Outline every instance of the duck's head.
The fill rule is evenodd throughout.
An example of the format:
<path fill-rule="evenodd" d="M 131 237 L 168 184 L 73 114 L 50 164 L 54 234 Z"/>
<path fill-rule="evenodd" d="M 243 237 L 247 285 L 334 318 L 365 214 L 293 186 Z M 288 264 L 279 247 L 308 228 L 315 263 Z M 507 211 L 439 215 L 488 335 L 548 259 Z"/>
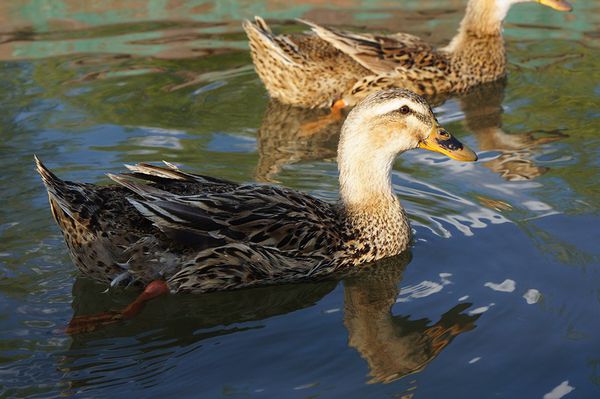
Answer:
<path fill-rule="evenodd" d="M 458 51 L 464 43 L 463 40 L 467 37 L 469 44 L 472 35 L 481 37 L 490 36 L 498 36 L 502 34 L 502 25 L 512 5 L 519 3 L 524 3 L 535 2 L 559 11 L 572 11 L 572 6 L 568 1 L 564 0 L 469 0 L 466 10 L 465 15 L 462 20 L 458 33 L 444 50 L 451 52 Z M 477 47 L 477 51 L 481 50 Z"/>
<path fill-rule="evenodd" d="M 572 11 L 572 6 L 568 1 L 564 0 L 472 0 L 470 1 L 481 2 L 494 3 L 496 7 L 499 19 L 503 20 L 511 6 L 518 3 L 526 3 L 533 2 L 538 3 L 551 8 L 558 11 Z"/>
<path fill-rule="evenodd" d="M 535 2 L 559 11 L 571 11 L 572 7 L 570 3 L 565 0 L 485 0 L 483 1 L 491 2 L 495 3 L 500 6 L 504 6 L 506 8 L 510 8 L 511 5 L 518 3 Z M 477 1 L 482 1 L 480 0 L 474 0 Z"/>
<path fill-rule="evenodd" d="M 350 112 L 342 129 L 342 134 L 340 140 L 340 153 L 352 153 L 351 159 L 356 160 L 367 156 L 385 159 L 393 159 L 398 154 L 408 150 L 420 148 L 441 153 L 453 159 L 461 161 L 477 161 L 477 155 L 454 137 L 440 125 L 427 102 L 423 98 L 408 90 L 402 89 L 389 89 L 374 93 L 364 99 Z"/>
<path fill-rule="evenodd" d="M 478 24 L 482 26 L 489 24 L 493 24 L 495 20 L 499 22 L 503 21 L 512 5 L 520 3 L 538 3 L 559 11 L 572 11 L 572 6 L 568 1 L 564 0 L 470 0 L 467 7 L 467 11 L 466 15 L 473 24 Z"/>
<path fill-rule="evenodd" d="M 394 198 L 390 177 L 393 161 L 397 155 L 408 150 L 419 148 L 439 152 L 453 159 L 464 161 L 476 161 L 478 156 L 471 150 L 462 144 L 439 124 L 430 107 L 423 98 L 410 91 L 402 89 L 388 89 L 370 95 L 358 103 L 349 114 L 342 128 L 338 150 L 338 165 L 340 172 L 341 195 L 344 203 L 348 206 L 361 206 L 379 201 L 383 198 Z"/>

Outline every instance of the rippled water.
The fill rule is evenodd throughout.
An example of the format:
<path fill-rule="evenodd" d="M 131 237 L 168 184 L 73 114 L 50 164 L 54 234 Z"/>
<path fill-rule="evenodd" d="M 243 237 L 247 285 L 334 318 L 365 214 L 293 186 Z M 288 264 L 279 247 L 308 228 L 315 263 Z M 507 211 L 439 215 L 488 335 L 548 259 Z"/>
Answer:
<path fill-rule="evenodd" d="M 442 124 L 480 153 L 480 163 L 461 164 L 431 153 L 414 151 L 400 157 L 394 167 L 393 184 L 412 220 L 417 235 L 411 254 L 383 262 L 368 273 L 347 279 L 196 296 L 178 295 L 157 299 L 134 319 L 93 333 L 70 336 L 62 332 L 72 316 L 119 308 L 136 296 L 134 288 L 103 293 L 105 287 L 77 275 L 49 211 L 45 190 L 33 171 L 32 154 L 36 153 L 63 178 L 106 184 L 105 172 L 122 170 L 122 163 L 168 160 L 191 170 L 239 181 L 275 181 L 333 201 L 337 196 L 336 127 L 307 139 L 297 137 L 298 126 L 316 115 L 270 102 L 251 65 L 240 21 L 258 14 L 268 18 L 279 31 L 302 30 L 292 19 L 302 17 L 326 24 L 415 33 L 440 44 L 452 36 L 463 13 L 464 1 L 366 1 L 304 2 L 166 1 L 83 2 L 72 0 L 11 0 L 0 3 L 0 171 L 0 331 L 0 396 L 163 397 L 366 397 L 587 398 L 600 396 L 600 135 L 600 9 L 597 1 L 575 1 L 575 13 L 561 14 L 535 4 L 515 6 L 506 24 L 510 79 L 449 100 L 436 108 Z"/>

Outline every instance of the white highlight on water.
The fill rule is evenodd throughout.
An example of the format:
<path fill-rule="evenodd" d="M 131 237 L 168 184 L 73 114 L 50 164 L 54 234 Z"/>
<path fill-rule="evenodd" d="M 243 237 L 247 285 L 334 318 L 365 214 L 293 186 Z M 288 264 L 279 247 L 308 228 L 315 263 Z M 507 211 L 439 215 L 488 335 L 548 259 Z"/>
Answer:
<path fill-rule="evenodd" d="M 498 284 L 490 282 L 486 282 L 483 286 L 488 287 L 494 290 L 500 292 L 512 292 L 515 290 L 516 286 L 515 280 L 507 279 L 503 281 L 503 282 Z"/>
<path fill-rule="evenodd" d="M 569 385 L 569 381 L 565 380 L 551 391 L 543 396 L 543 399 L 559 399 L 571 392 L 575 389 L 574 387 Z"/>
<path fill-rule="evenodd" d="M 469 315 L 474 315 L 481 314 L 487 311 L 493 306 L 495 305 L 495 303 L 491 303 L 487 306 L 479 307 L 474 309 L 469 312 Z"/>
<path fill-rule="evenodd" d="M 453 275 L 450 273 L 439 273 L 440 283 L 427 280 L 421 282 L 415 285 L 403 287 L 401 288 L 400 293 L 395 303 L 408 302 L 414 299 L 422 298 L 440 292 L 443 288 L 443 287 L 452 283 L 449 278 Z"/>
<path fill-rule="evenodd" d="M 527 304 L 533 304 L 538 303 L 542 296 L 540 292 L 536 289 L 529 289 L 522 297 L 526 300 Z"/>

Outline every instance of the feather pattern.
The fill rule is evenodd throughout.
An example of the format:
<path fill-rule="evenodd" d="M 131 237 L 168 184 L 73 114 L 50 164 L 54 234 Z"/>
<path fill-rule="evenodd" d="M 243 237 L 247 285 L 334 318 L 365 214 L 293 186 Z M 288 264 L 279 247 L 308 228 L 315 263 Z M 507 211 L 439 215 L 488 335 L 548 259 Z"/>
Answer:
<path fill-rule="evenodd" d="M 329 28 L 304 20 L 298 20 L 311 28 L 311 32 L 292 35 L 274 35 L 263 19 L 256 16 L 254 22 L 246 21 L 243 25 L 248 37 L 255 69 L 272 97 L 284 103 L 308 108 L 329 107 L 337 101 L 342 99 L 347 106 L 352 106 L 371 93 L 392 87 L 402 87 L 433 99 L 449 93 L 463 92 L 476 85 L 501 79 L 506 73 L 506 58 L 502 30 L 502 23 L 511 5 L 522 1 L 512 0 L 469 0 L 466 11 L 458 32 L 447 46 L 438 49 L 416 36 L 405 33 L 386 34 L 356 33 Z"/>
<path fill-rule="evenodd" d="M 416 36 L 404 33 L 399 33 L 391 35 L 360 34 L 323 27 L 305 20 L 297 20 L 308 25 L 317 36 L 351 57 L 357 62 L 375 74 L 383 74 L 393 71 L 397 68 L 413 68 L 417 69 L 434 66 L 443 71 L 448 67 L 448 61 L 445 55 L 436 51 L 432 46 Z"/>
<path fill-rule="evenodd" d="M 264 284 L 272 280 L 289 281 L 305 276 L 313 269 L 330 272 L 342 265 L 329 263 L 332 254 L 339 249 L 344 225 L 339 216 L 337 206 L 296 191 L 279 187 L 255 185 L 239 185 L 223 180 L 185 173 L 168 165 L 164 167 L 146 164 L 126 166 L 133 173 L 108 176 L 120 186 L 101 187 L 61 181 L 36 158 L 38 170 L 48 188 L 55 218 L 62 229 L 76 264 L 84 273 L 107 282 L 117 283 L 129 277 L 144 284 L 167 275 L 171 288 L 180 291 L 206 291 Z M 74 221 L 86 228 L 70 228 Z M 93 212 L 94 218 L 83 217 Z M 85 189 L 87 195 L 77 195 Z"/>

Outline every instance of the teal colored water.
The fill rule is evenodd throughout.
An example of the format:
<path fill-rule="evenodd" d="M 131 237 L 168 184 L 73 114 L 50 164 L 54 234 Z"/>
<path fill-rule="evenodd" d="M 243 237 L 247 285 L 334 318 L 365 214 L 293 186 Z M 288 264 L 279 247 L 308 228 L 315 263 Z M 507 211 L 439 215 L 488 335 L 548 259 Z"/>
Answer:
<path fill-rule="evenodd" d="M 509 56 L 509 79 L 450 99 L 435 109 L 441 123 L 480 154 L 480 162 L 465 165 L 422 150 L 405 153 L 395 164 L 392 181 L 416 232 L 411 254 L 379 264 L 369 272 L 345 279 L 194 296 L 176 295 L 155 299 L 137 318 L 92 333 L 69 336 L 63 330 L 72 317 L 123 307 L 139 292 L 121 287 L 104 294 L 105 287 L 77 275 L 49 210 L 46 193 L 32 166 L 34 152 L 64 179 L 108 184 L 105 173 L 123 171 L 122 163 L 171 161 L 188 170 L 238 181 L 273 181 L 333 201 L 337 198 L 336 130 L 301 139 L 296 136 L 299 124 L 316 116 L 271 103 L 253 70 L 240 22 L 257 14 L 267 17 L 277 31 L 301 31 L 292 18 L 301 17 L 329 25 L 415 33 L 439 44 L 451 38 L 462 16 L 466 1 L 303 1 L 291 5 L 276 1 L 140 1 L 10 0 L 0 3 L 0 195 L 0 397 L 76 397 L 429 398 L 600 398 L 600 9 L 598 1 L 574 1 L 575 11 L 565 15 L 535 4 L 516 5 L 509 14 L 505 31 Z"/>

